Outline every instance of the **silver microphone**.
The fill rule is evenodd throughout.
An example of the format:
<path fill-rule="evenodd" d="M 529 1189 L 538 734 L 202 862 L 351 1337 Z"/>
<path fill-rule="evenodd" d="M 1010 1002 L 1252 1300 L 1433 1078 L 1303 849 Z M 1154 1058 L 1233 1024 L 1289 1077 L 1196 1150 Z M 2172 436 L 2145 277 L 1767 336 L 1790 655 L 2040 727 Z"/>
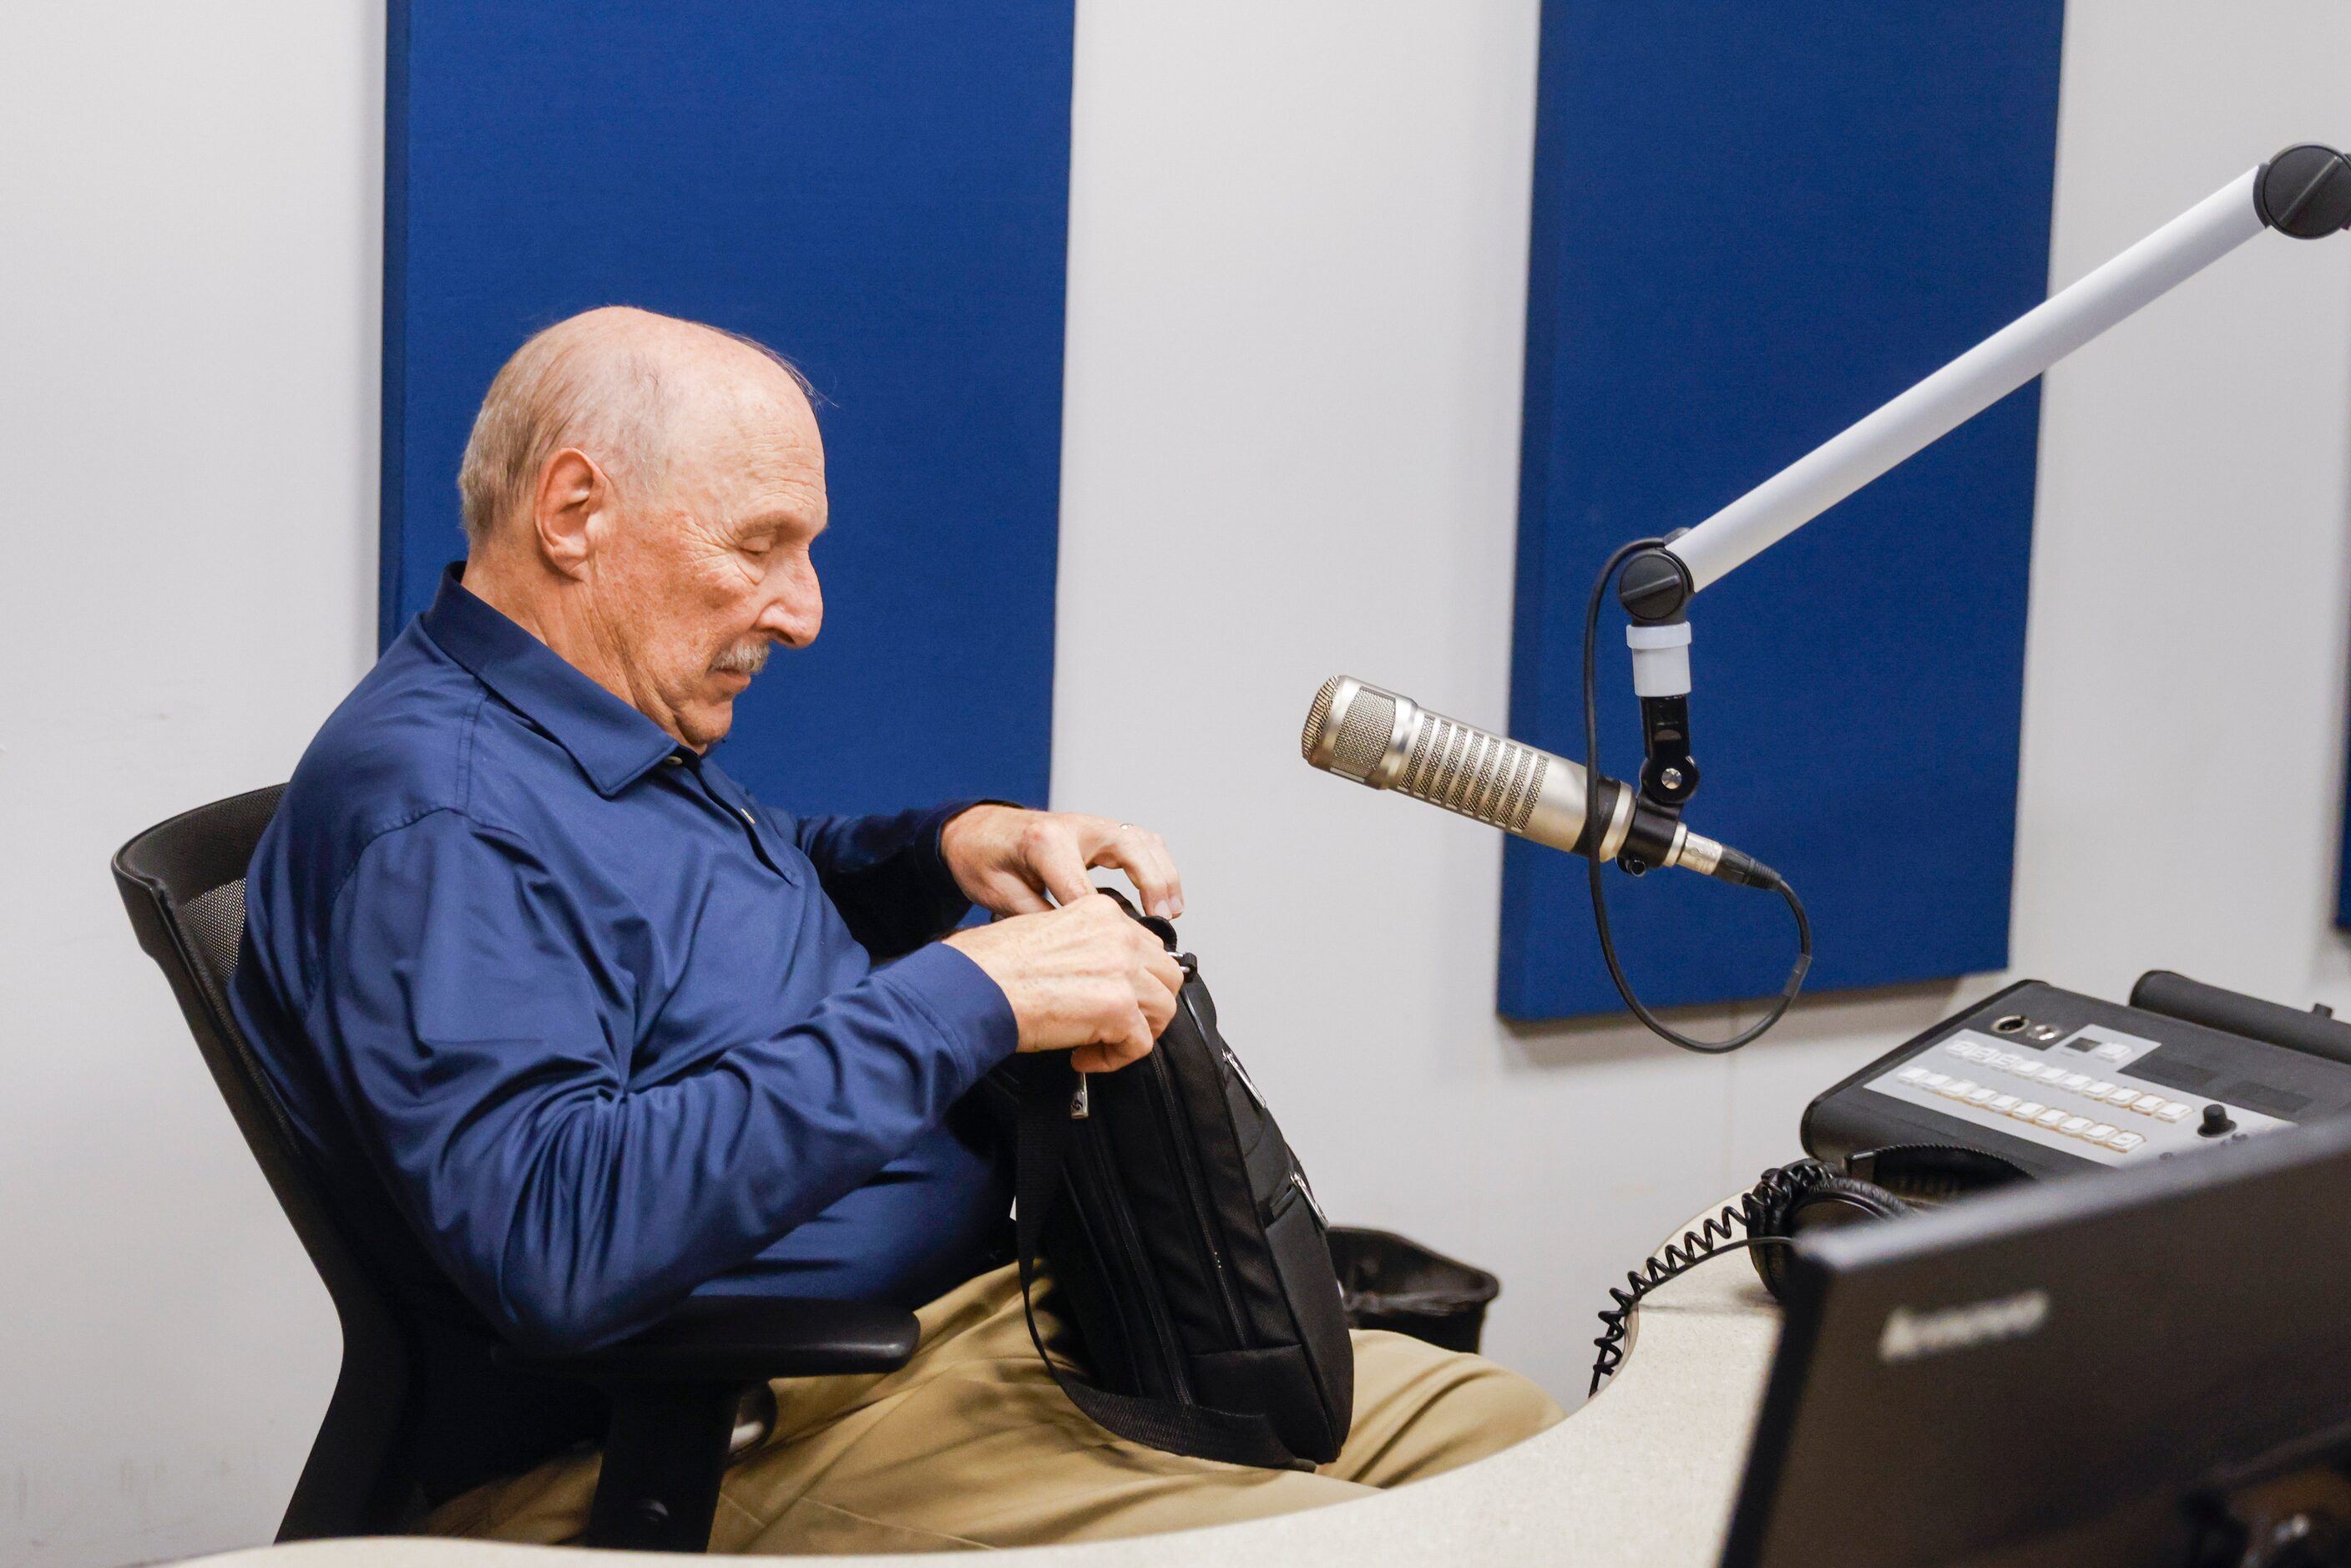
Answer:
<path fill-rule="evenodd" d="M 1393 789 L 1550 847 L 1607 860 L 1625 854 L 1644 867 L 1678 867 L 1745 885 L 1776 886 L 1778 875 L 1750 857 L 1688 830 L 1680 821 L 1642 801 L 1635 790 L 1611 778 L 1600 779 L 1597 835 L 1587 822 L 1587 774 L 1582 765 L 1424 709 L 1405 697 L 1345 675 L 1325 681 L 1313 700 L 1301 737 L 1302 756 L 1312 766 L 1379 789 Z"/>

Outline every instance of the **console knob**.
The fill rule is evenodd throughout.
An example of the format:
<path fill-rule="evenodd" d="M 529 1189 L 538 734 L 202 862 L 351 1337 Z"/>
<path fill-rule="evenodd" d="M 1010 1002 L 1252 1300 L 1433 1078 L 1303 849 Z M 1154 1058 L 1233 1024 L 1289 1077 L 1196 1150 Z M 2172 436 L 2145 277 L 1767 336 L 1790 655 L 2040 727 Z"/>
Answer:
<path fill-rule="evenodd" d="M 2219 1103 L 2208 1103 L 2204 1108 L 2199 1132 L 2201 1136 L 2215 1137 L 2223 1135 L 2233 1130 L 2236 1124 L 2229 1115 L 2226 1105 Z"/>

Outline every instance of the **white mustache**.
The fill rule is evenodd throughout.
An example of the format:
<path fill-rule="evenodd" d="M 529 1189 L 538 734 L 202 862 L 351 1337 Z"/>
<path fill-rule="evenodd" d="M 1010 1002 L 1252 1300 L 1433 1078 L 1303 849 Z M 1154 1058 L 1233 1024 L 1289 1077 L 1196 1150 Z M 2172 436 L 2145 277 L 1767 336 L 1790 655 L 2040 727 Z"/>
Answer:
<path fill-rule="evenodd" d="M 713 659 L 710 667 L 714 673 L 756 676 L 762 671 L 772 651 L 773 642 L 765 638 L 754 638 L 736 644 L 723 651 Z"/>

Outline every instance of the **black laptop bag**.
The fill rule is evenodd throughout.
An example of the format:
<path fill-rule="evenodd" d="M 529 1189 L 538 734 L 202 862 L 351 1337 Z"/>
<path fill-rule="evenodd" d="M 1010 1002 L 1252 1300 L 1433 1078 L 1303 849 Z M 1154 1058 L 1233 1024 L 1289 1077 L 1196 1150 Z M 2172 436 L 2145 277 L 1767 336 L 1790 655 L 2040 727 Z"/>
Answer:
<path fill-rule="evenodd" d="M 1186 977 L 1175 1017 L 1149 1056 L 1113 1073 L 1077 1074 L 1062 1051 L 1017 1057 L 998 1073 L 1018 1102 L 1017 1244 L 1030 1335 L 1065 1393 L 1081 1410 L 1113 1433 L 1167 1451 L 1258 1467 L 1304 1469 L 1336 1457 L 1351 1427 L 1353 1354 L 1324 1218 L 1296 1157 L 1218 1027 L 1214 1004 L 1191 954 L 1176 953 Z M 1090 1376 L 1047 1352 L 1031 1301 L 1041 1264 L 1079 1340 Z M 1127 910 L 1176 953 L 1174 927 Z"/>

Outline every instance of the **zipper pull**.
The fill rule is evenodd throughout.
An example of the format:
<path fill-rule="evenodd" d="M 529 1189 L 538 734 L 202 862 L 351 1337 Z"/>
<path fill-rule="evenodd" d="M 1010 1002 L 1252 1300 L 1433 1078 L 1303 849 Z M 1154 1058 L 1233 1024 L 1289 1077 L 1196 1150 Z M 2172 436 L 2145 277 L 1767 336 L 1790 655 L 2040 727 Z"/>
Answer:
<path fill-rule="evenodd" d="M 1223 1053 L 1225 1061 L 1259 1111 L 1270 1114 L 1270 1109 L 1246 1069 L 1230 1048 L 1227 1047 Z"/>
<path fill-rule="evenodd" d="M 1329 1221 L 1314 1195 L 1301 1170 L 1293 1166 L 1290 1180 L 1325 1230 L 1329 1230 Z"/>
<path fill-rule="evenodd" d="M 1076 1074 L 1076 1084 L 1070 1102 L 1069 1114 L 1070 1120 L 1084 1120 L 1090 1118 L 1090 1082 L 1088 1074 L 1081 1072 Z"/>

